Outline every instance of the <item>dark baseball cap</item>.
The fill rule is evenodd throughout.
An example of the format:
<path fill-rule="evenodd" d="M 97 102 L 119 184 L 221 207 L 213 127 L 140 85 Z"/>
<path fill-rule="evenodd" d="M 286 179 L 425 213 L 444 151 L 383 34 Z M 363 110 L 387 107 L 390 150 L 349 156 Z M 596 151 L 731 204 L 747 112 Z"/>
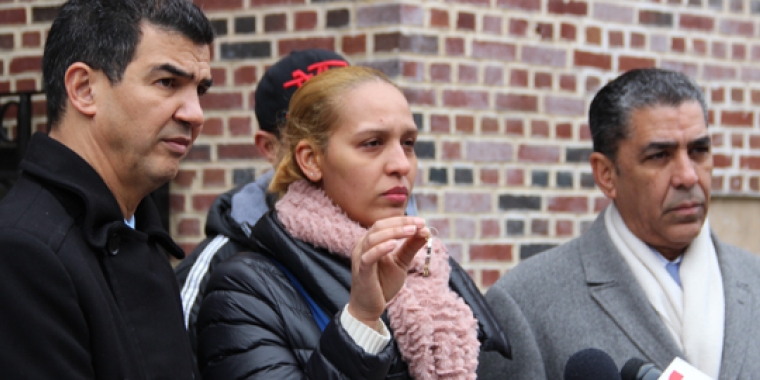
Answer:
<path fill-rule="evenodd" d="M 321 49 L 308 49 L 300 51 L 294 51 L 280 60 L 268 69 L 262 77 L 255 91 L 255 115 L 261 129 L 279 136 L 279 128 L 285 122 L 290 100 L 295 91 L 303 85 L 310 78 L 331 68 L 348 66 L 348 62 L 343 57 L 332 51 Z"/>

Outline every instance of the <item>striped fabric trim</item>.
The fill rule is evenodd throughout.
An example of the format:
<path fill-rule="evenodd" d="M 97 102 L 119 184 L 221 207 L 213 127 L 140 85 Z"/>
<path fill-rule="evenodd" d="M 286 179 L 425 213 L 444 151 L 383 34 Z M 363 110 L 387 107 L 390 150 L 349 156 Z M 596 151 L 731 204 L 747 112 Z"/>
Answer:
<path fill-rule="evenodd" d="M 201 253 L 189 272 L 188 276 L 182 288 L 181 293 L 182 304 L 186 328 L 188 328 L 190 312 L 198 295 L 201 282 L 208 272 L 211 261 L 221 247 L 229 241 L 229 237 L 222 235 L 217 235 L 205 248 Z"/>

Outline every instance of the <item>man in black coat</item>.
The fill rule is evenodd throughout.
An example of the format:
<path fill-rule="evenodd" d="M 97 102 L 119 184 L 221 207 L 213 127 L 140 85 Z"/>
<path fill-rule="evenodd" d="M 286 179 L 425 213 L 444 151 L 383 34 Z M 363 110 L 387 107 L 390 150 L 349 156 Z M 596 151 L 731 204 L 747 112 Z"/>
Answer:
<path fill-rule="evenodd" d="M 177 175 L 179 161 L 188 153 L 205 120 L 198 99 L 211 85 L 210 48 L 214 35 L 209 21 L 197 7 L 187 0 L 70 0 L 62 6 L 49 32 L 43 58 L 43 67 L 50 133 L 33 135 L 17 184 L 0 203 L 0 355 L 3 379 L 184 379 L 199 378 L 184 327 L 177 284 L 166 254 L 182 257 L 183 253 L 162 228 L 155 207 L 147 195 Z"/>

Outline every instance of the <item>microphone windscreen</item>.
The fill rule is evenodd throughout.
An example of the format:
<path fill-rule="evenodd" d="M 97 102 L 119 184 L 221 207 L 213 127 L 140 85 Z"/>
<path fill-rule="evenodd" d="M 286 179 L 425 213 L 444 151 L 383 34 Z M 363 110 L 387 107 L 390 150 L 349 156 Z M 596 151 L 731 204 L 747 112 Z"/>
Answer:
<path fill-rule="evenodd" d="M 638 358 L 632 358 L 625 363 L 620 372 L 622 380 L 637 380 L 637 376 L 642 366 L 647 363 L 643 360 Z"/>
<path fill-rule="evenodd" d="M 621 376 L 613 359 L 605 352 L 599 349 L 593 348 L 589 348 L 580 351 L 572 355 L 568 360 L 565 367 L 564 376 L 564 380 L 621 380 Z"/>

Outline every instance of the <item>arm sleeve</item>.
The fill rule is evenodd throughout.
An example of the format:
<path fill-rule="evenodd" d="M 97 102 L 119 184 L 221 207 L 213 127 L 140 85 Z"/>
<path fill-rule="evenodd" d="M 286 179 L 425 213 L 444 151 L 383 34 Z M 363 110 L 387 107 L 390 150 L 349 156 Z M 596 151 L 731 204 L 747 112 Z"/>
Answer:
<path fill-rule="evenodd" d="M 93 379 L 94 373 L 90 352 L 88 326 L 78 302 L 76 291 L 69 275 L 57 255 L 44 244 L 29 236 L 14 230 L 7 229 L 0 233 L 0 303 L 3 311 L 0 320 L 0 365 L 4 378 L 21 379 Z"/>
<path fill-rule="evenodd" d="M 485 296 L 486 300 L 493 310 L 497 322 L 509 339 L 513 359 L 507 359 L 495 352 L 481 352 L 479 359 L 478 379 L 490 380 L 494 379 L 527 380 L 542 379 L 546 378 L 542 357 L 530 325 L 523 314 L 519 306 L 508 292 L 497 283 L 489 289 Z"/>

